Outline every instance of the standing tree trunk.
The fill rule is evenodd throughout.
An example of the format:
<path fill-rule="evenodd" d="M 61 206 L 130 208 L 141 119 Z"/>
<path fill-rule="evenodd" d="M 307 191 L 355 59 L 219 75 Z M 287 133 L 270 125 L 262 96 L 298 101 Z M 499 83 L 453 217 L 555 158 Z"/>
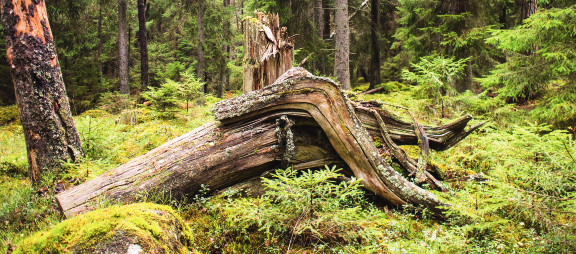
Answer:
<path fill-rule="evenodd" d="M 288 37 L 286 27 L 279 28 L 279 18 L 277 14 L 266 14 L 256 11 L 255 18 L 246 18 L 244 21 L 244 40 L 245 56 L 243 64 L 243 78 L 244 82 L 243 87 L 244 93 L 260 89 L 272 84 L 284 73 L 293 67 L 294 59 L 294 47 L 293 36 Z"/>
<path fill-rule="evenodd" d="M 199 0 L 198 3 L 198 37 L 199 41 L 198 44 L 197 75 L 201 82 L 205 82 L 204 62 L 203 43 L 204 45 L 204 6 L 205 0 Z M 207 92 L 207 88 L 206 83 L 203 87 L 203 92 L 205 93 Z"/>
<path fill-rule="evenodd" d="M 217 97 L 222 98 L 226 89 L 227 79 L 226 75 L 227 71 L 227 65 L 229 48 L 228 44 L 229 22 L 225 16 L 223 24 L 223 34 L 222 53 L 222 57 L 220 67 L 220 85 L 218 86 L 218 90 Z M 227 8 L 230 4 L 230 0 L 223 0 L 223 5 L 225 12 L 228 12 Z"/>
<path fill-rule="evenodd" d="M 126 8 L 127 8 L 125 0 L 118 0 L 118 15 L 119 37 L 119 74 L 120 92 L 123 94 L 130 94 L 129 88 L 128 65 L 128 54 L 127 31 Z"/>
<path fill-rule="evenodd" d="M 380 25 L 379 16 L 379 0 L 371 0 L 371 20 L 370 24 L 371 28 L 371 43 L 372 51 L 370 69 L 370 83 L 369 90 L 374 89 L 376 85 L 381 82 L 380 71 L 381 67 L 380 54 L 380 45 L 378 41 L 379 29 L 379 23 Z"/>
<path fill-rule="evenodd" d="M 348 11 L 348 7 L 347 0 L 335 0 L 335 34 L 335 55 L 334 74 L 344 90 L 351 90 L 350 82 L 349 59 L 349 34 Z"/>
<path fill-rule="evenodd" d="M 321 41 L 323 40 L 324 28 L 324 11 L 322 6 L 323 4 L 323 0 L 315 0 L 314 11 L 315 9 L 314 15 L 315 19 L 314 17 L 315 26 L 319 40 Z M 318 51 L 317 56 L 318 56 L 316 61 L 315 62 L 315 67 L 322 75 L 326 75 L 324 54 L 322 52 Z"/>
<path fill-rule="evenodd" d="M 30 181 L 34 184 L 38 184 L 45 172 L 52 169 L 59 169 L 62 161 L 70 160 L 75 161 L 84 155 L 80 139 L 75 127 L 71 113 L 68 99 L 58 61 L 44 1 L 2 0 L 2 23 L 7 49 L 7 56 L 16 93 L 16 97 L 27 146 Z"/>
<path fill-rule="evenodd" d="M 103 46 L 102 39 L 102 0 L 98 0 L 98 36 L 98 85 L 101 86 L 102 84 L 103 75 L 102 62 L 102 44 Z"/>
<path fill-rule="evenodd" d="M 522 0 L 521 5 L 521 19 L 522 21 L 528 18 L 537 11 L 537 0 Z"/>
<path fill-rule="evenodd" d="M 331 20 L 330 21 L 331 15 L 331 11 L 328 6 L 328 0 L 323 0 L 322 5 L 322 7 L 324 11 L 324 15 L 323 22 L 324 20 L 323 36 L 322 36 L 325 40 L 330 38 L 330 34 L 331 32 L 330 28 Z"/>
<path fill-rule="evenodd" d="M 149 75 L 148 55 L 148 51 L 147 44 L 148 44 L 146 28 L 146 0 L 138 0 L 138 9 L 139 31 L 138 33 L 140 45 L 141 67 L 141 89 L 144 90 L 148 87 Z"/>

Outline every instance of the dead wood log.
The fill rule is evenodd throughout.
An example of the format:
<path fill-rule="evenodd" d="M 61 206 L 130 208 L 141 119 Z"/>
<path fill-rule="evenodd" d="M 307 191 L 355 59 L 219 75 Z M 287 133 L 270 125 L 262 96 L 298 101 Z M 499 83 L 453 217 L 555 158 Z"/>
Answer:
<path fill-rule="evenodd" d="M 423 206 L 439 214 L 444 205 L 434 195 L 402 177 L 388 163 L 389 158 L 374 145 L 372 137 L 388 132 L 392 143 L 418 144 L 413 123 L 402 122 L 389 113 L 378 108 L 376 102 L 351 102 L 332 80 L 313 76 L 301 68 L 294 68 L 281 77 L 272 85 L 250 93 L 218 103 L 213 109 L 217 122 L 204 125 L 94 179 L 57 195 L 56 199 L 65 215 L 69 217 L 91 209 L 99 200 L 106 198 L 122 202 L 136 201 L 141 192 L 158 191 L 169 193 L 175 198 L 189 197 L 198 193 L 202 185 L 208 186 L 211 191 L 218 191 L 249 179 L 267 174 L 277 168 L 291 166 L 300 169 L 322 167 L 327 164 L 342 164 L 350 174 L 363 179 L 364 187 L 397 205 L 411 204 Z M 438 127 L 421 127 L 430 139 L 430 148 L 446 149 L 470 133 L 464 130 L 469 116 L 449 125 Z M 386 130 L 378 129 L 374 115 L 366 114 L 367 108 L 377 113 L 385 124 Z M 437 182 L 429 173 L 427 178 Z M 366 125 L 374 129 L 372 135 Z M 396 156 L 398 160 L 407 159 Z"/>
<path fill-rule="evenodd" d="M 255 18 L 250 17 L 244 18 L 244 39 L 245 57 L 243 61 L 243 79 L 244 83 L 243 87 L 244 93 L 260 89 L 271 84 L 284 73 L 294 66 L 294 36 L 288 37 L 286 27 L 279 27 L 279 18 L 277 14 L 265 14 L 255 10 Z"/>

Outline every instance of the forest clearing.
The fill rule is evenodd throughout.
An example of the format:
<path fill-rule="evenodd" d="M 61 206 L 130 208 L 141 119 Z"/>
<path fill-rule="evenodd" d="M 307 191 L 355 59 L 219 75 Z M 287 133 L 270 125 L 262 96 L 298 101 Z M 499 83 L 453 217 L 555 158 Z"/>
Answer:
<path fill-rule="evenodd" d="M 2 0 L 2 39 L 0 49 L 0 253 L 572 253 L 576 252 L 576 53 L 576 2 L 560 0 L 449 0 L 360 0 L 232 1 L 92 0 L 70 1 Z"/>

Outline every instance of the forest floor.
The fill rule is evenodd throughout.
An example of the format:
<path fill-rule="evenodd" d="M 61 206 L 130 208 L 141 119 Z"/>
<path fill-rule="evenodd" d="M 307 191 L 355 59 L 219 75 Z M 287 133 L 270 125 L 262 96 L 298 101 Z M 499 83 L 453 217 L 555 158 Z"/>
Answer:
<path fill-rule="evenodd" d="M 431 153 L 431 164 L 438 168 L 450 191 L 436 194 L 452 205 L 444 221 L 434 220 L 428 212 L 418 207 L 396 208 L 384 206 L 370 195 L 353 188 L 350 193 L 333 193 L 335 197 L 349 194 L 352 198 L 334 208 L 323 207 L 319 201 L 315 213 L 306 215 L 302 222 L 295 222 L 296 211 L 287 211 L 285 207 L 298 207 L 297 201 L 272 202 L 269 197 L 257 198 L 231 198 L 232 192 L 213 197 L 196 196 L 191 203 L 178 202 L 162 196 L 147 196 L 143 201 L 169 205 L 180 214 L 189 227 L 195 243 L 190 248 L 202 253 L 276 253 L 280 252 L 325 253 L 368 253 L 384 251 L 394 253 L 576 253 L 576 160 L 576 143 L 571 133 L 563 130 L 555 130 L 549 125 L 535 123 L 528 112 L 531 108 L 504 103 L 485 94 L 474 95 L 470 93 L 455 97 L 446 102 L 443 110 L 429 99 L 415 99 L 410 88 L 386 94 L 357 96 L 365 100 L 375 99 L 409 108 L 419 121 L 431 125 L 444 124 L 466 113 L 474 115 L 473 124 L 480 121 L 488 121 L 486 125 L 449 150 Z M 10 253 L 28 237 L 50 230 L 64 219 L 53 202 L 53 184 L 59 180 L 74 185 L 89 180 L 213 119 L 211 108 L 218 99 L 208 98 L 205 106 L 195 106 L 188 111 L 181 108 L 169 115 L 144 107 L 133 109 L 138 114 L 135 122 L 124 124 L 122 114 L 111 114 L 102 110 L 90 110 L 74 118 L 87 156 L 78 164 L 66 164 L 65 174 L 59 175 L 47 174 L 39 187 L 32 187 L 28 181 L 26 150 L 21 124 L 7 117 L 16 107 L 0 107 L 0 243 L 0 253 Z M 283 191 L 272 188 L 280 181 L 304 192 L 313 191 L 306 183 L 306 178 L 321 178 L 335 173 L 329 169 L 317 174 L 292 175 L 285 171 L 279 171 L 277 176 L 287 175 L 286 180 L 281 177 L 267 185 L 277 195 L 283 195 Z M 485 181 L 469 181 L 457 179 L 472 175 L 480 175 Z M 405 147 L 410 156 L 418 156 L 418 147 Z M 408 119 L 406 113 L 391 107 L 389 109 Z M 330 184 L 327 177 L 323 183 Z M 336 201 L 322 200 L 327 203 Z"/>

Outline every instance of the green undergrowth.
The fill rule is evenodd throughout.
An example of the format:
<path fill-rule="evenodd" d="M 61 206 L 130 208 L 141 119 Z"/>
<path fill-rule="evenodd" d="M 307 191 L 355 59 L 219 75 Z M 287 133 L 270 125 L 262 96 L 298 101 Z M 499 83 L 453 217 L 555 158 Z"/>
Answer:
<path fill-rule="evenodd" d="M 81 139 L 86 156 L 78 163 L 64 163 L 64 171 L 59 174 L 46 174 L 40 185 L 36 187 L 32 187 L 28 180 L 28 166 L 25 142 L 22 127 L 18 122 L 13 122 L 7 125 L 0 125 L 0 184 L 0 241 L 0 253 L 4 253 L 18 245 L 20 241 L 36 231 L 50 229 L 63 219 L 52 201 L 56 182 L 60 180 L 63 184 L 68 186 L 82 183 L 124 163 L 148 151 L 205 123 L 214 120 L 210 110 L 217 99 L 207 98 L 204 106 L 192 106 L 187 113 L 184 105 L 175 111 L 169 119 L 164 118 L 163 114 L 145 107 L 126 110 L 116 114 L 98 109 L 86 111 L 81 115 L 73 117 Z M 15 106 L 0 107 L 0 113 L 10 110 Z"/>
<path fill-rule="evenodd" d="M 415 207 L 397 208 L 373 204 L 353 179 L 351 183 L 342 183 L 335 180 L 339 173 L 335 169 L 307 172 L 277 171 L 273 180 L 266 180 L 267 194 L 258 198 L 250 197 L 236 198 L 238 193 L 231 191 L 216 197 L 196 196 L 191 204 L 153 193 L 142 195 L 141 201 L 171 205 L 184 219 L 194 240 L 191 244 L 192 248 L 202 253 L 282 253 L 286 252 L 339 253 L 574 253 L 576 229 L 576 145 L 571 128 L 563 129 L 543 119 L 552 115 L 536 101 L 521 104 L 509 104 L 498 98 L 491 98 L 488 92 L 477 94 L 471 92 L 444 98 L 444 108 L 431 99 L 417 97 L 411 89 L 383 94 L 355 95 L 365 100 L 377 100 L 408 108 L 420 123 L 434 126 L 448 123 L 466 114 L 475 116 L 468 126 L 484 121 L 484 126 L 450 149 L 441 152 L 431 151 L 430 164 L 436 167 L 449 192 L 436 194 L 452 205 L 443 221 L 433 219 L 425 210 Z M 61 179 L 72 184 L 83 182 L 111 169 L 213 119 L 209 109 L 213 103 L 209 97 L 204 107 L 193 106 L 188 114 L 182 105 L 172 116 L 144 106 L 114 114 L 100 110 L 92 110 L 74 118 L 88 157 L 78 164 L 67 164 L 64 175 L 46 176 L 43 185 L 49 191 L 40 193 L 28 184 L 26 151 L 21 126 L 16 123 L 0 126 L 0 178 L 2 187 L 0 218 L 0 252 L 5 252 L 33 233 L 54 228 L 62 219 L 51 202 L 53 181 Z M 406 110 L 388 105 L 382 106 L 408 122 L 412 121 Z M 418 146 L 406 146 L 406 152 L 415 159 L 419 153 Z M 470 174 L 480 177 L 484 181 L 465 181 Z M 208 185 L 202 193 L 208 193 Z M 111 205 L 104 202 L 100 207 Z"/>
<path fill-rule="evenodd" d="M 138 245 L 146 253 L 189 253 L 187 248 L 193 241 L 188 228 L 178 213 L 168 206 L 146 203 L 137 203 L 123 206 L 112 206 L 90 212 L 62 222 L 55 226 L 49 231 L 36 233 L 24 241 L 14 253 L 107 253 L 117 251 L 127 251 L 123 247 L 129 243 Z"/>

